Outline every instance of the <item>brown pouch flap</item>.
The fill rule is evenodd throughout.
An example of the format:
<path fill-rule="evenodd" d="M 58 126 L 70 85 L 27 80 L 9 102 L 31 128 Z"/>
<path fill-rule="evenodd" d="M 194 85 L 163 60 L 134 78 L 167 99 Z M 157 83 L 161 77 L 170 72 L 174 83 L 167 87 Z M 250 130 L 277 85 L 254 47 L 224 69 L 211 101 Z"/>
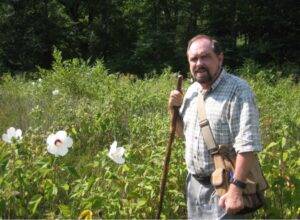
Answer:
<path fill-rule="evenodd" d="M 253 166 L 254 168 L 252 172 L 252 175 L 255 176 L 256 181 L 258 185 L 258 189 L 261 191 L 262 191 L 266 190 L 269 186 L 263 174 L 258 158 L 256 157 L 253 163 L 255 164 Z"/>
<path fill-rule="evenodd" d="M 257 183 L 253 181 L 248 178 L 247 178 L 245 182 L 246 183 L 246 187 L 247 188 L 243 189 L 243 194 L 246 195 L 250 194 L 254 194 L 256 193 L 258 189 L 257 187 Z"/>
<path fill-rule="evenodd" d="M 254 160 L 247 178 L 245 182 L 247 184 L 246 187 L 243 191 L 244 194 L 252 194 L 257 192 L 258 191 L 263 191 L 267 189 L 269 187 L 267 182 L 263 175 L 258 158 L 255 156 Z M 235 157 L 231 157 L 229 158 L 233 165 L 234 167 L 236 158 Z"/>
<path fill-rule="evenodd" d="M 225 169 L 223 168 L 217 168 L 212 174 L 211 178 L 211 182 L 213 186 L 217 187 L 222 186 L 225 180 Z"/>
<path fill-rule="evenodd" d="M 258 160 L 255 158 L 253 162 L 253 164 L 248 176 L 246 183 L 247 185 L 245 190 L 244 188 L 244 194 L 251 194 L 256 192 L 257 191 L 263 191 L 267 189 L 268 188 L 268 184 L 264 177 Z"/>

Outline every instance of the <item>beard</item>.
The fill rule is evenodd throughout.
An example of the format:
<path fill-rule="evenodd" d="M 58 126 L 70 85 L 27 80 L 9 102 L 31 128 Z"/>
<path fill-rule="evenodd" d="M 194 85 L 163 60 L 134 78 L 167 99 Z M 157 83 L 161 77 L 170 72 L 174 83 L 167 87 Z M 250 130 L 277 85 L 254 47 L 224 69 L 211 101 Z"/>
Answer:
<path fill-rule="evenodd" d="M 213 74 L 209 71 L 210 70 L 204 67 L 201 67 L 199 68 L 194 71 L 193 72 L 193 77 L 194 81 L 196 81 L 201 84 L 205 83 L 209 83 L 213 81 Z"/>

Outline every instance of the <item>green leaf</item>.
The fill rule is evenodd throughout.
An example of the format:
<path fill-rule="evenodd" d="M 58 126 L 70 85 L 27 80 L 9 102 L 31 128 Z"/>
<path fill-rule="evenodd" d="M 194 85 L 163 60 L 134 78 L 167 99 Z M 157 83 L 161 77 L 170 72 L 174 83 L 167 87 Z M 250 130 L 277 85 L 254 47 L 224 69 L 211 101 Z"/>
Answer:
<path fill-rule="evenodd" d="M 61 188 L 65 190 L 66 191 L 68 191 L 70 187 L 69 186 L 66 182 L 65 184 L 61 185 Z"/>
<path fill-rule="evenodd" d="M 278 145 L 279 144 L 275 142 L 271 142 L 267 147 L 266 146 L 264 150 L 267 151 L 271 148 L 273 148 L 273 147 Z"/>
<path fill-rule="evenodd" d="M 300 166 L 300 158 L 299 158 L 296 163 L 297 163 L 298 166 Z"/>
<path fill-rule="evenodd" d="M 95 176 L 91 176 L 88 180 L 87 190 L 89 191 L 95 182 L 96 178 Z"/>
<path fill-rule="evenodd" d="M 19 166 L 23 164 L 22 160 L 16 160 L 15 163 L 16 166 Z"/>
<path fill-rule="evenodd" d="M 36 212 L 37 208 L 41 201 L 43 197 L 39 194 L 36 195 L 35 194 L 29 202 L 29 208 L 31 213 L 34 214 Z"/>
<path fill-rule="evenodd" d="M 68 166 L 67 168 L 70 173 L 74 176 L 78 178 L 80 178 L 80 176 L 76 170 L 73 166 Z"/>
<path fill-rule="evenodd" d="M 122 168 L 123 168 L 123 171 L 130 171 L 130 169 L 125 163 Z"/>
<path fill-rule="evenodd" d="M 288 157 L 288 153 L 287 152 L 283 152 L 283 161 L 287 161 L 286 160 Z"/>
<path fill-rule="evenodd" d="M 98 161 L 94 161 L 93 164 L 93 168 L 96 168 L 100 166 L 100 162 Z"/>
<path fill-rule="evenodd" d="M 92 209 L 98 209 L 102 207 L 103 202 L 103 198 L 98 196 L 98 197 L 93 198 L 92 205 Z"/>
<path fill-rule="evenodd" d="M 75 127 L 71 127 L 73 128 L 71 130 L 74 135 L 77 135 L 77 131 L 76 131 Z"/>
<path fill-rule="evenodd" d="M 148 202 L 144 199 L 140 199 L 137 203 L 137 207 L 142 207 L 143 206 Z"/>
<path fill-rule="evenodd" d="M 286 146 L 286 138 L 284 137 L 282 137 L 282 141 L 281 146 L 284 147 Z"/>
<path fill-rule="evenodd" d="M 57 195 L 58 189 L 56 185 L 54 183 L 52 186 L 52 195 Z"/>
<path fill-rule="evenodd" d="M 70 208 L 66 205 L 63 204 L 59 205 L 59 208 L 63 216 L 63 217 L 70 218 L 71 217 L 71 213 Z"/>

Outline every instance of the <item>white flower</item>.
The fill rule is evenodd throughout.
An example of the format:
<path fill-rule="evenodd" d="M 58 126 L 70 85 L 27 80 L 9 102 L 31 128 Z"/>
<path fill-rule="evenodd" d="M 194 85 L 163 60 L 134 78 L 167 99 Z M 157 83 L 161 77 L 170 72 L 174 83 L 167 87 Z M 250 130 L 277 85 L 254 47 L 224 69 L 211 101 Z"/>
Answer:
<path fill-rule="evenodd" d="M 59 90 L 57 89 L 56 89 L 52 91 L 52 95 L 55 96 L 59 94 Z"/>
<path fill-rule="evenodd" d="M 65 156 L 67 153 L 69 148 L 73 145 L 73 141 L 71 137 L 67 136 L 67 132 L 62 130 L 60 132 L 59 130 L 56 134 L 52 134 L 48 136 L 47 141 L 48 146 L 47 147 L 48 152 L 56 156 Z"/>
<path fill-rule="evenodd" d="M 39 77 L 38 82 L 42 82 L 42 79 L 40 78 Z"/>
<path fill-rule="evenodd" d="M 124 152 L 125 154 L 125 149 L 122 147 L 117 147 L 117 141 L 115 141 L 111 144 L 110 148 L 110 152 L 109 150 L 108 156 L 115 162 L 119 164 L 123 164 L 125 163 L 125 159 L 123 158 Z"/>
<path fill-rule="evenodd" d="M 14 138 L 15 139 L 22 139 L 22 131 L 20 129 L 16 129 L 13 127 L 9 127 L 11 128 L 7 129 L 7 133 L 3 134 L 2 136 L 2 140 L 8 143 L 12 143 L 12 139 Z"/>

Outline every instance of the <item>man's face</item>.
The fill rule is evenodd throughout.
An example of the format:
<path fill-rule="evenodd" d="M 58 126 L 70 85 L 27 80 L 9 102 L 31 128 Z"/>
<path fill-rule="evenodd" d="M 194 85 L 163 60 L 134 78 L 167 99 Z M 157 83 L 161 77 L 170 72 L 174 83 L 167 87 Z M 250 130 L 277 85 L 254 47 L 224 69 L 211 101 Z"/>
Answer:
<path fill-rule="evenodd" d="M 195 80 L 201 84 L 205 86 L 210 86 L 212 83 L 216 78 L 219 73 L 223 60 L 223 54 L 218 55 L 213 51 L 212 44 L 209 40 L 205 38 L 201 38 L 192 43 L 189 49 L 187 54 L 188 56 L 188 60 L 190 68 L 190 71 L 194 79 Z"/>

